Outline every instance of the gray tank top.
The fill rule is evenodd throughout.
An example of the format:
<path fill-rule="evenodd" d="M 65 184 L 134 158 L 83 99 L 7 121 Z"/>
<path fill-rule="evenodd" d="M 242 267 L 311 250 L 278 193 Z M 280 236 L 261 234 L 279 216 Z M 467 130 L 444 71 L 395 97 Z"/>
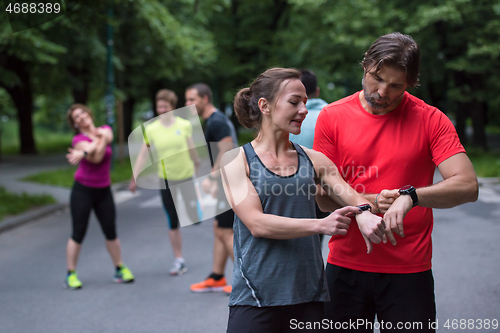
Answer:
<path fill-rule="evenodd" d="M 287 240 L 280 240 L 254 237 L 242 221 L 235 214 L 234 227 L 234 255 L 235 259 L 232 280 L 233 289 L 230 298 L 229 305 L 247 305 L 260 307 L 267 306 L 279 306 L 297 304 L 315 301 L 329 301 L 329 296 L 325 276 L 319 236 L 317 235 Z M 298 156 L 298 168 L 295 174 L 283 177 L 276 174 L 267 169 L 249 143 L 243 146 L 249 167 L 250 172 L 249 177 L 257 192 L 261 201 L 264 213 L 294 218 L 315 218 L 315 171 L 311 161 L 299 145 L 293 144 Z"/>

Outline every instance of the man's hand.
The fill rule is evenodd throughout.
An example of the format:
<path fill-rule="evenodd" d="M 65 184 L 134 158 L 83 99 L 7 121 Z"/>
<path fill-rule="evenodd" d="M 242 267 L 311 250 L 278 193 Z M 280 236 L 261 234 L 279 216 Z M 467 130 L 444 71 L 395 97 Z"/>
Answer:
<path fill-rule="evenodd" d="M 402 195 L 398 198 L 397 198 L 384 215 L 384 219 L 386 226 L 385 231 L 390 241 L 395 246 L 397 243 L 393 233 L 394 232 L 400 236 L 400 237 L 404 237 L 403 219 L 413 206 L 413 201 L 410 195 Z"/>
<path fill-rule="evenodd" d="M 399 189 L 395 189 L 393 190 L 382 190 L 376 199 L 377 201 L 377 207 L 380 213 L 385 214 L 390 207 L 399 196 L 400 196 Z"/>
<path fill-rule="evenodd" d="M 102 128 L 97 128 L 92 132 L 92 136 L 93 135 L 98 139 L 99 139 L 105 136 L 106 134 L 106 129 Z"/>

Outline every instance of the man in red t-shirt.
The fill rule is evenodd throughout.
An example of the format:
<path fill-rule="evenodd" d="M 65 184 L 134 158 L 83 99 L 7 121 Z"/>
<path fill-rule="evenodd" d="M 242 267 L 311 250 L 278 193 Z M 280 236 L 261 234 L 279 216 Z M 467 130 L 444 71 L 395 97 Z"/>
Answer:
<path fill-rule="evenodd" d="M 477 177 L 451 122 L 442 112 L 408 93 L 405 89 L 417 86 L 420 62 L 420 48 L 410 36 L 397 33 L 381 36 L 369 49 L 362 63 L 364 69 L 363 90 L 325 107 L 318 118 L 315 132 L 314 149 L 323 153 L 333 161 L 346 181 L 371 202 L 373 211 L 383 215 L 386 227 L 386 238 L 382 244 L 374 245 L 357 231 L 357 223 L 351 223 L 351 230 L 344 236 L 333 236 L 330 241 L 327 269 L 327 276 L 332 301 L 326 305 L 326 314 L 336 327 L 345 331 L 372 332 L 376 315 L 382 332 L 400 327 L 406 331 L 431 332 L 436 316 L 433 278 L 431 269 L 433 216 L 431 208 L 450 208 L 477 199 L 478 191 Z M 324 197 L 317 197 L 321 207 L 330 211 L 336 208 L 334 203 Z M 436 165 L 445 180 L 433 185 L 433 177 Z"/>

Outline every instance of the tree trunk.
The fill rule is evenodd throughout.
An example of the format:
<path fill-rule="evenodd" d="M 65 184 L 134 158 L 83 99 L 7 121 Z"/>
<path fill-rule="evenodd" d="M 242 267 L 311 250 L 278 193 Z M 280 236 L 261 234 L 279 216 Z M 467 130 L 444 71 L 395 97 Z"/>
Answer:
<path fill-rule="evenodd" d="M 77 103 L 87 105 L 87 103 L 89 95 L 88 82 L 85 82 L 84 87 L 79 88 L 75 87 L 72 88 L 72 94 L 74 101 L 74 103 Z"/>
<path fill-rule="evenodd" d="M 82 68 L 75 66 L 68 66 L 67 71 L 74 77 L 74 82 L 72 88 L 72 94 L 74 101 L 74 103 L 78 103 L 86 105 L 88 101 L 89 95 L 89 69 L 85 64 Z"/>
<path fill-rule="evenodd" d="M 129 97 L 123 103 L 123 120 L 124 138 L 125 136 L 126 140 L 132 131 L 133 121 L 133 109 L 136 101 L 135 98 Z"/>
<path fill-rule="evenodd" d="M 20 148 L 20 154 L 37 154 L 33 133 L 33 124 L 32 120 L 33 106 L 33 95 L 29 71 L 27 67 L 27 63 L 15 57 L 7 57 L 6 62 L 6 68 L 14 73 L 18 76 L 20 83 L 14 86 L 3 86 L 11 97 L 17 110 L 17 117 L 19 122 Z"/>
<path fill-rule="evenodd" d="M 467 138 L 465 128 L 466 128 L 467 110 L 467 105 L 464 103 L 456 103 L 456 108 L 455 112 L 456 118 L 456 123 L 455 125 L 457 133 L 461 142 L 464 147 L 467 143 Z"/>
<path fill-rule="evenodd" d="M 478 99 L 478 97 L 483 90 L 484 92 L 484 86 L 485 78 L 480 74 L 472 74 L 470 77 L 470 84 L 474 98 L 471 104 L 471 114 L 473 129 L 473 145 L 480 148 L 486 150 L 488 149 L 486 133 L 485 132 L 485 126 L 487 122 L 487 103 Z"/>

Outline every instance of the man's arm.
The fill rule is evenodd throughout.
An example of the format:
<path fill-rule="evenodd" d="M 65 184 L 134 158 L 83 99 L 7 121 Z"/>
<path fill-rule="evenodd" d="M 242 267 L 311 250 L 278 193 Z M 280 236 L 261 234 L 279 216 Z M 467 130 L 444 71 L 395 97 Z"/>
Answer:
<path fill-rule="evenodd" d="M 450 157 L 437 166 L 444 180 L 433 185 L 415 189 L 418 197 L 418 206 L 433 208 L 451 208 L 469 202 L 473 202 L 477 200 L 478 196 L 478 186 L 477 177 L 471 162 L 465 153 L 459 153 Z M 395 232 L 404 238 L 403 219 L 407 213 L 411 210 L 413 204 L 410 195 L 402 195 L 397 198 L 384 215 L 384 220 L 386 223 L 386 233 L 393 244 L 396 242 L 391 232 Z"/>
<path fill-rule="evenodd" d="M 218 189 L 217 183 L 213 181 L 220 177 L 220 162 L 223 155 L 228 151 L 234 148 L 234 144 L 232 140 L 231 136 L 225 136 L 221 140 L 217 142 L 217 145 L 219 152 L 215 159 L 213 167 L 209 176 L 203 180 L 201 184 L 203 190 L 207 193 L 212 193 L 212 196 L 215 197 Z"/>
<path fill-rule="evenodd" d="M 190 156 L 193 162 L 195 167 L 195 172 L 197 176 L 199 172 L 200 163 L 200 159 L 195 145 L 192 137 L 191 136 L 187 138 L 187 143 L 189 151 Z"/>
<path fill-rule="evenodd" d="M 469 202 L 473 202 L 477 200 L 478 196 L 478 184 L 477 177 L 472 164 L 465 153 L 460 153 L 450 157 L 437 166 L 444 180 L 431 186 L 417 189 L 417 193 L 419 200 L 419 206 L 434 208 L 451 208 Z"/>
<path fill-rule="evenodd" d="M 212 167 L 212 172 L 217 171 L 220 169 L 220 160 L 224 153 L 234 148 L 234 144 L 231 136 L 226 136 L 217 142 L 217 145 L 219 152 L 214 162 L 213 169 Z"/>

